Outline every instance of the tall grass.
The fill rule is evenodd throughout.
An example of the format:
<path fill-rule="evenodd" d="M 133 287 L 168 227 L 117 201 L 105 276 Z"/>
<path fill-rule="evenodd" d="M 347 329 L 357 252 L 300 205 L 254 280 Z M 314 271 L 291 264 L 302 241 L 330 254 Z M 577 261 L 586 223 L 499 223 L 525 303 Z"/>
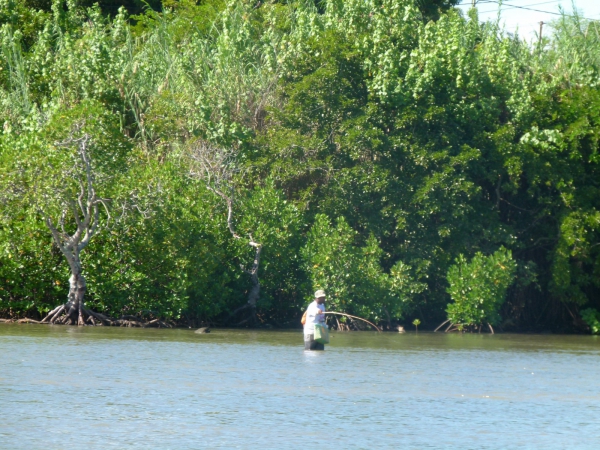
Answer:
<path fill-rule="evenodd" d="M 21 117 L 25 117 L 29 115 L 32 109 L 32 104 L 28 87 L 29 83 L 29 77 L 24 59 L 20 41 L 22 36 L 19 30 L 15 31 L 10 24 L 4 24 L 0 29 L 0 66 L 3 70 L 4 74 L 0 74 L 0 79 L 4 78 L 2 85 L 0 85 L 0 107 L 4 116 L 6 121 L 14 120 Z"/>

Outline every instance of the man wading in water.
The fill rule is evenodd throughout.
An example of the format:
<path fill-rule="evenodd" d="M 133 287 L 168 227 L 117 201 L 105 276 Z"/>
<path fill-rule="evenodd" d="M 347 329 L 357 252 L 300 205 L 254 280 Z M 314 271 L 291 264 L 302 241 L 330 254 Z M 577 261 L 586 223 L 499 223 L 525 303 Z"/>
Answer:
<path fill-rule="evenodd" d="M 304 336 L 305 350 L 324 350 L 324 344 L 319 343 L 314 340 L 314 336 L 315 324 L 325 324 L 325 308 L 324 304 L 326 296 L 324 290 L 317 290 L 315 293 L 315 299 L 308 307 L 306 313 L 306 320 L 304 324 Z"/>

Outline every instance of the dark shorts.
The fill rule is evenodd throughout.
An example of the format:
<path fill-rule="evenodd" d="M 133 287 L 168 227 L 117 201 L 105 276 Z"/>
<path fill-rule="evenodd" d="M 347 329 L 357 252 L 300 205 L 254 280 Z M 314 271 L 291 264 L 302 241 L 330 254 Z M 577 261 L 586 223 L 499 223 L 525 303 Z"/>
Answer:
<path fill-rule="evenodd" d="M 305 350 L 315 351 L 320 351 L 324 350 L 324 344 L 319 343 L 314 340 L 314 334 L 305 334 L 304 337 Z"/>

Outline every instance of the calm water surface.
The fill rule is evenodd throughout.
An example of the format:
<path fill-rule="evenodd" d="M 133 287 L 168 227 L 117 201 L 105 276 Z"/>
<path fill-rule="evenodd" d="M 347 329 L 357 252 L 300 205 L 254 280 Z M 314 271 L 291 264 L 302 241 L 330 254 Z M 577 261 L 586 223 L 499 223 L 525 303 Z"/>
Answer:
<path fill-rule="evenodd" d="M 0 325 L 0 449 L 100 449 L 325 448 L 371 449 L 376 448 L 553 449 L 600 448 L 600 339 L 591 336 L 414 334 L 336 333 L 325 352 L 304 353 L 301 332 L 216 330 L 205 336 L 186 330 L 168 330 L 15 325 Z"/>

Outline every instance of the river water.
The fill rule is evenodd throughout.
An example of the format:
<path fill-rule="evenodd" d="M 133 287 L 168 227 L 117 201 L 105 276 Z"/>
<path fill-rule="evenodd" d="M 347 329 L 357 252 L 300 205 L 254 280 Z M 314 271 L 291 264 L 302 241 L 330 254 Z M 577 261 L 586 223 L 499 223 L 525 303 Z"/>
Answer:
<path fill-rule="evenodd" d="M 201 336 L 190 330 L 170 330 L 21 325 L 0 325 L 0 449 L 172 449 L 255 448 L 278 449 L 334 448 L 367 449 L 377 448 L 545 449 L 600 448 L 600 339 L 592 336 L 435 334 L 431 333 L 334 333 L 326 352 L 303 352 L 302 332 L 217 330 Z"/>

